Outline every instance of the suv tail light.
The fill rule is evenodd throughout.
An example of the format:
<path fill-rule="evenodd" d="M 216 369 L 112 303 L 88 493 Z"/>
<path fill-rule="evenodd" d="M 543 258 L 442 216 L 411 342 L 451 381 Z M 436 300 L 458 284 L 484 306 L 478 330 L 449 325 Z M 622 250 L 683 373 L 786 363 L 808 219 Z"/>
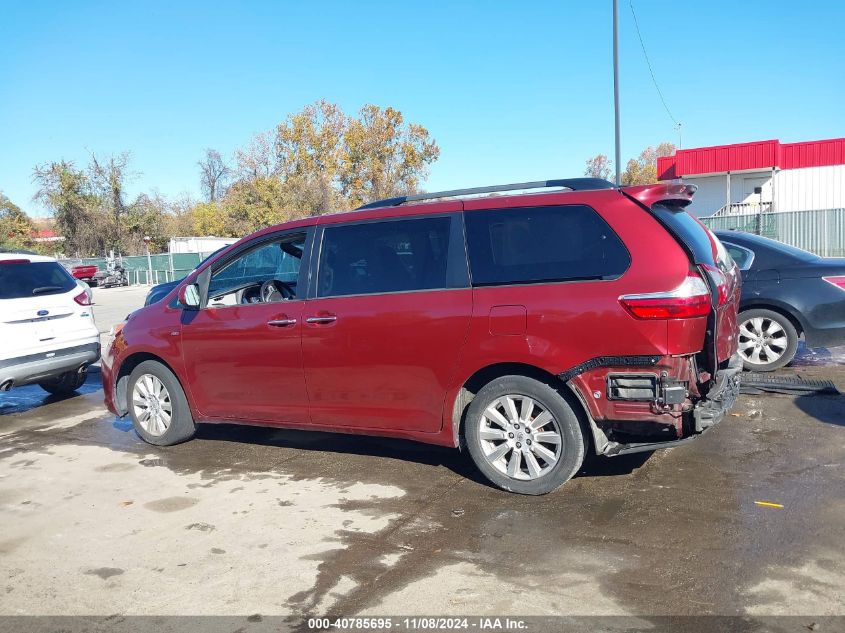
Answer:
<path fill-rule="evenodd" d="M 684 281 L 678 287 L 671 291 L 631 295 L 623 295 L 619 300 L 622 306 L 634 317 L 640 319 L 677 319 L 701 317 L 709 315 L 711 308 L 711 297 L 707 286 L 702 278 L 698 274 L 691 271 Z"/>
<path fill-rule="evenodd" d="M 88 306 L 92 305 L 90 300 L 86 291 L 84 291 L 78 295 L 74 297 L 74 301 L 78 304 L 82 306 Z"/>
<path fill-rule="evenodd" d="M 823 277 L 823 280 L 845 291 L 845 276 L 835 276 L 833 277 Z"/>
<path fill-rule="evenodd" d="M 716 285 L 718 296 L 718 305 L 723 306 L 728 303 L 730 296 L 730 289 L 727 275 L 715 266 L 709 265 L 703 265 L 702 267 L 706 269 Z"/>

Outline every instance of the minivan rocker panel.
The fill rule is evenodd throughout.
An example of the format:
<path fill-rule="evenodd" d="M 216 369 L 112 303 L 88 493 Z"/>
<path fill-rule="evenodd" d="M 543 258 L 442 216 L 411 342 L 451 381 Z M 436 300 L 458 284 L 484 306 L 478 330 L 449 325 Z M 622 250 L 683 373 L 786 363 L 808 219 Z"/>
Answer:
<path fill-rule="evenodd" d="M 465 197 L 412 204 L 398 198 L 361 209 L 273 226 L 247 237 L 211 258 L 162 300 L 133 313 L 104 357 L 102 373 L 107 407 L 118 415 L 130 414 L 140 437 L 154 444 L 172 444 L 192 437 L 197 422 L 231 422 L 397 437 L 467 449 L 479 469 L 494 485 L 516 492 L 539 495 L 554 489 L 576 473 L 588 449 L 605 456 L 664 447 L 690 440 L 721 420 L 737 396 L 736 316 L 740 287 L 737 268 L 714 236 L 683 210 L 695 189 L 681 185 L 618 188 L 588 179 L 575 179 L 571 190 L 495 197 Z"/>

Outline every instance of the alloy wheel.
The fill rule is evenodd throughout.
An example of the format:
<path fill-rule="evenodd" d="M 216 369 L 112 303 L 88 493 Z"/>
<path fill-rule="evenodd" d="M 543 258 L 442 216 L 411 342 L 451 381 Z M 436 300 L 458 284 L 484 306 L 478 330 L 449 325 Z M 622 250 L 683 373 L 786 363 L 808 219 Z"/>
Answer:
<path fill-rule="evenodd" d="M 742 322 L 739 329 L 739 351 L 747 362 L 756 365 L 767 365 L 780 359 L 787 350 L 788 342 L 787 334 L 783 327 L 776 320 L 763 317 L 754 317 Z"/>
<path fill-rule="evenodd" d="M 166 432 L 171 423 L 173 406 L 169 392 L 161 380 L 153 374 L 142 374 L 136 382 L 133 391 L 133 406 L 135 415 L 142 429 L 153 436 L 161 436 Z"/>
<path fill-rule="evenodd" d="M 564 444 L 559 424 L 549 411 L 530 397 L 521 395 L 506 395 L 498 398 L 485 409 L 479 422 L 479 436 L 485 458 L 494 468 L 511 478 L 521 480 L 534 480 L 548 473 L 558 462 Z"/>

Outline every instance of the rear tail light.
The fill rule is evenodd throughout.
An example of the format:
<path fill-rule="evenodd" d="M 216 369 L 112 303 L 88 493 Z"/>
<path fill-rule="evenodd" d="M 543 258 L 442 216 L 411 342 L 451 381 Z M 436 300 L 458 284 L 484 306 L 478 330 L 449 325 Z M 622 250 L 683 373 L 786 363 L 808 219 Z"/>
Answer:
<path fill-rule="evenodd" d="M 845 276 L 835 276 L 833 277 L 823 277 L 823 280 L 845 291 Z"/>
<path fill-rule="evenodd" d="M 622 306 L 634 317 L 640 319 L 680 319 L 707 316 L 711 309 L 711 297 L 707 286 L 702 278 L 696 273 L 691 272 L 684 281 L 673 291 L 621 296 L 619 300 Z"/>
<path fill-rule="evenodd" d="M 703 265 L 702 267 L 708 271 L 716 286 L 718 294 L 718 305 L 722 306 L 727 304 L 730 298 L 730 290 L 729 281 L 727 275 L 718 268 L 711 265 Z"/>
<path fill-rule="evenodd" d="M 89 297 L 86 291 L 83 292 L 74 297 L 74 301 L 78 304 L 82 306 L 88 306 L 92 305 Z"/>
<path fill-rule="evenodd" d="M 7 259 L 5 260 L 0 260 L 0 265 L 13 264 L 21 264 L 30 263 L 30 259 Z"/>

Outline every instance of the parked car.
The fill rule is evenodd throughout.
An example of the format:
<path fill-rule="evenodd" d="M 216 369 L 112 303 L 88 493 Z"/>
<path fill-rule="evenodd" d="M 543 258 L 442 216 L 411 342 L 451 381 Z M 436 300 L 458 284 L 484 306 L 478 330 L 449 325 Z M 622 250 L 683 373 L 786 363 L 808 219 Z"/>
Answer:
<path fill-rule="evenodd" d="M 823 258 L 814 254 L 768 238 L 738 231 L 717 231 L 716 233 L 740 268 L 743 279 L 743 287 L 740 308 L 739 350 L 746 369 L 757 371 L 769 371 L 785 366 L 793 360 L 797 350 L 799 338 L 803 334 L 807 347 L 825 347 L 845 345 L 845 258 Z"/>
<path fill-rule="evenodd" d="M 498 487 L 520 493 L 542 495 L 575 475 L 588 449 L 603 455 L 653 450 L 689 441 L 722 419 L 738 394 L 741 363 L 735 345 L 741 277 L 729 255 L 710 232 L 683 210 L 696 188 L 682 184 L 619 188 L 599 179 L 570 179 L 400 197 L 368 204 L 356 211 L 288 222 L 252 234 L 203 263 L 162 300 L 132 313 L 102 361 L 106 406 L 118 416 L 130 415 L 137 433 L 150 444 L 171 445 L 191 438 L 198 422 L 230 422 L 397 437 L 467 449 L 480 471 Z M 476 194 L 537 188 L 558 190 L 487 198 Z"/>
<path fill-rule="evenodd" d="M 67 394 L 77 389 L 85 382 L 88 367 L 100 358 L 99 332 L 94 322 L 89 290 L 54 259 L 32 254 L 0 253 L 0 338 L 3 342 L 0 352 L 0 390 L 6 391 L 13 387 L 36 383 L 51 394 Z"/>
<path fill-rule="evenodd" d="M 90 283 L 98 271 L 97 265 L 77 265 L 72 267 L 70 271 L 72 276 L 76 279 Z"/>
<path fill-rule="evenodd" d="M 98 271 L 97 265 L 85 264 L 79 259 L 60 259 L 59 262 L 75 279 L 83 281 L 89 285 L 97 285 L 94 277 Z"/>
<path fill-rule="evenodd" d="M 181 283 L 182 279 L 182 278 L 174 280 L 153 286 L 146 295 L 144 304 L 145 306 L 159 301 L 169 294 L 171 290 L 172 290 Z M 197 266 L 202 265 L 202 263 L 228 247 L 228 245 L 216 250 L 201 261 Z"/>

